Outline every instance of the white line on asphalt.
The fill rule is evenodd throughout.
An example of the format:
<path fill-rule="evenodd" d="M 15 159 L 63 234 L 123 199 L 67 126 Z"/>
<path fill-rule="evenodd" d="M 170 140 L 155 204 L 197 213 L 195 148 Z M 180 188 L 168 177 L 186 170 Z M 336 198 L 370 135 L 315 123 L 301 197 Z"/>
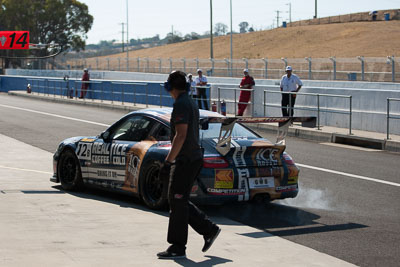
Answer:
<path fill-rule="evenodd" d="M 0 104 L 1 107 L 20 110 L 24 111 L 31 112 L 44 115 L 51 116 L 59 118 L 71 120 L 80 122 L 92 124 L 107 127 L 111 125 L 96 122 L 70 117 L 60 115 L 44 112 L 28 109 L 17 107 L 6 105 Z"/>
<path fill-rule="evenodd" d="M 400 184 L 398 183 L 391 182 L 368 177 L 357 175 L 347 173 L 333 170 L 317 167 L 312 166 L 298 163 L 296 163 L 297 166 L 311 169 L 326 172 L 341 175 L 359 179 L 376 182 L 379 183 L 386 184 L 394 186 L 400 187 Z"/>
<path fill-rule="evenodd" d="M 54 173 L 48 172 L 35 170 L 20 168 L 11 167 L 3 166 L 0 165 L 0 168 L 14 170 L 23 171 L 34 172 L 39 173 L 52 175 Z"/>

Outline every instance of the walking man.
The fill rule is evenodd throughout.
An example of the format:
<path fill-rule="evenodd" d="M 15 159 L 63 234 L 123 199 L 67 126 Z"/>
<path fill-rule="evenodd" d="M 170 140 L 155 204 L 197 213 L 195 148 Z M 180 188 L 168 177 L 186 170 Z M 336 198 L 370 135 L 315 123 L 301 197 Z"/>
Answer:
<path fill-rule="evenodd" d="M 248 103 L 251 97 L 251 91 L 243 90 L 241 90 L 239 99 L 238 108 L 238 116 L 243 116 L 243 114 L 247 106 L 248 105 L 244 103 Z M 245 89 L 252 89 L 255 84 L 253 77 L 250 76 L 249 73 L 248 69 L 244 69 L 243 72 L 244 72 L 244 76 L 239 86 L 240 88 Z"/>
<path fill-rule="evenodd" d="M 161 177 L 169 176 L 168 197 L 170 211 L 167 241 L 171 244 L 167 250 L 156 254 L 161 259 L 169 259 L 184 258 L 186 248 L 188 233 L 188 224 L 199 234 L 203 235 L 205 242 L 202 251 L 204 252 L 209 249 L 220 232 L 220 228 L 207 218 L 205 214 L 189 201 L 190 192 L 195 179 L 202 167 L 203 161 L 202 151 L 199 145 L 199 111 L 194 101 L 188 96 L 188 86 L 185 73 L 178 71 L 174 71 L 169 75 L 168 80 L 165 84 L 165 88 L 175 100 L 170 121 L 172 146 L 160 171 Z"/>
<path fill-rule="evenodd" d="M 201 101 L 203 100 L 204 108 L 206 110 L 208 110 L 208 106 L 207 99 L 206 91 L 207 79 L 204 75 L 203 77 L 202 70 L 200 69 L 197 70 L 198 76 L 195 81 L 196 81 L 197 91 L 198 105 L 199 109 L 202 109 L 202 105 Z"/>
<path fill-rule="evenodd" d="M 303 84 L 301 80 L 294 74 L 292 74 L 292 67 L 287 65 L 286 70 L 286 75 L 283 76 L 280 83 L 280 90 L 283 92 L 298 92 L 301 88 Z M 294 107 L 296 98 L 296 94 L 283 93 L 282 96 L 282 114 L 285 118 L 286 117 L 288 116 L 293 117 L 294 111 Z"/>

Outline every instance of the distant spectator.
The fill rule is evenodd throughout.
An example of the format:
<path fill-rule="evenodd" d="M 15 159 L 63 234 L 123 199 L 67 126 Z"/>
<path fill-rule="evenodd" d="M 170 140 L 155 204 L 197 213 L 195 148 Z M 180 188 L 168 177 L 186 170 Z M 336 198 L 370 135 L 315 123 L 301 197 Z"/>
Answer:
<path fill-rule="evenodd" d="M 202 70 L 200 69 L 197 70 L 198 76 L 195 81 L 196 81 L 197 91 L 198 105 L 199 109 L 202 109 L 202 101 L 203 99 L 204 109 L 208 111 L 208 107 L 206 91 L 207 79 L 204 75 L 203 77 Z"/>
<path fill-rule="evenodd" d="M 301 89 L 302 85 L 303 85 L 301 80 L 296 75 L 292 74 L 292 69 L 291 65 L 286 67 L 286 72 L 287 74 L 282 77 L 280 84 L 280 90 L 284 92 L 297 92 Z M 294 111 L 294 107 L 296 98 L 296 94 L 282 94 L 282 114 L 285 118 L 286 117 L 288 116 L 293 117 Z"/>
<path fill-rule="evenodd" d="M 88 81 L 90 80 L 90 76 L 87 68 L 85 68 L 84 71 L 82 78 L 81 93 L 79 98 L 84 98 L 87 92 L 88 87 L 89 89 L 89 85 Z"/>
<path fill-rule="evenodd" d="M 190 90 L 189 94 L 193 97 L 191 98 L 197 98 L 196 82 L 193 80 L 193 76 L 190 72 L 188 75 L 188 81 L 190 84 Z"/>
<path fill-rule="evenodd" d="M 242 103 L 238 103 L 238 116 L 243 116 L 243 114 L 247 106 L 248 105 L 244 103 L 248 103 L 251 97 L 251 91 L 243 90 L 240 93 L 239 102 L 241 102 Z M 253 77 L 250 76 L 249 73 L 248 69 L 244 69 L 243 72 L 244 72 L 244 76 L 239 86 L 240 88 L 245 89 L 252 89 L 255 84 Z"/>

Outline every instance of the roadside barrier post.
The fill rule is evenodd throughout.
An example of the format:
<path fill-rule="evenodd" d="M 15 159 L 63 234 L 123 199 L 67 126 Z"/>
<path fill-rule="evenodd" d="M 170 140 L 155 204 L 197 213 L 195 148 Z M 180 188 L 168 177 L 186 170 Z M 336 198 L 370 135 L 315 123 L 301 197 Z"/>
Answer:
<path fill-rule="evenodd" d="M 387 98 L 387 137 L 388 141 L 390 139 L 389 136 L 389 123 L 390 119 L 389 115 L 390 111 L 390 100 L 391 99 Z"/>
<path fill-rule="evenodd" d="M 332 61 L 333 65 L 333 80 L 336 80 L 336 57 L 330 57 L 329 59 Z"/>
<path fill-rule="evenodd" d="M 320 130 L 321 130 L 320 127 L 320 96 L 321 95 L 317 94 L 317 129 Z"/>
<path fill-rule="evenodd" d="M 170 56 L 169 60 L 170 64 L 170 72 L 172 72 L 172 59 Z"/>
<path fill-rule="evenodd" d="M 162 73 L 162 59 L 161 58 L 157 59 L 159 60 L 159 73 Z"/>
<path fill-rule="evenodd" d="M 227 69 L 226 73 L 228 73 L 225 75 L 229 76 L 230 74 L 230 67 L 229 69 L 230 64 L 229 59 L 225 58 L 224 57 L 224 61 L 225 61 L 227 65 Z"/>
<path fill-rule="evenodd" d="M 392 82 L 395 82 L 395 58 L 392 54 L 392 56 L 387 56 L 388 64 L 390 63 L 392 68 Z"/>
<path fill-rule="evenodd" d="M 264 74 L 265 79 L 268 79 L 268 59 L 266 58 L 262 58 L 262 61 L 263 59 L 265 65 Z"/>
<path fill-rule="evenodd" d="M 186 59 L 184 58 L 182 59 L 183 63 L 183 70 L 186 74 Z"/>
<path fill-rule="evenodd" d="M 137 57 L 137 72 L 141 71 L 140 70 L 140 57 Z"/>
<path fill-rule="evenodd" d="M 120 58 L 118 58 L 118 71 L 121 71 L 120 60 Z"/>
<path fill-rule="evenodd" d="M 105 59 L 107 60 L 107 70 L 110 71 L 110 59 L 109 58 Z"/>
<path fill-rule="evenodd" d="M 364 56 L 360 56 L 356 57 L 361 61 L 361 78 L 363 82 L 365 79 L 365 63 Z"/>
<path fill-rule="evenodd" d="M 311 80 L 312 78 L 312 61 L 311 57 L 306 57 L 305 59 L 308 63 L 309 68 L 308 73 L 308 79 Z"/>
<path fill-rule="evenodd" d="M 350 110 L 349 119 L 349 135 L 352 135 L 352 97 L 350 94 L 349 99 L 350 103 L 349 104 L 349 112 Z"/>

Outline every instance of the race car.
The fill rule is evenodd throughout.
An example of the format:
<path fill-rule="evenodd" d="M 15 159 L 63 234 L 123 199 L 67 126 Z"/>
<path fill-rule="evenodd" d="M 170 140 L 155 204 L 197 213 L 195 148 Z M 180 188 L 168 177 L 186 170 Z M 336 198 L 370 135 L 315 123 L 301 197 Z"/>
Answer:
<path fill-rule="evenodd" d="M 135 111 L 124 116 L 96 137 L 72 137 L 61 142 L 53 158 L 54 175 L 49 180 L 61 184 L 64 190 L 78 190 L 86 186 L 93 186 L 132 194 L 142 199 L 147 206 L 153 209 L 163 208 L 168 203 L 163 193 L 167 183 L 159 178 L 159 170 L 171 147 L 170 134 L 170 126 L 171 108 L 154 108 Z M 274 144 L 243 125 L 249 123 L 279 122 L 287 126 L 297 119 L 293 118 L 227 118 L 215 112 L 200 110 L 200 144 L 204 152 L 203 167 L 192 188 L 191 201 L 200 204 L 221 204 L 234 201 L 270 201 L 276 199 L 293 198 L 299 193 L 298 178 L 299 170 L 292 159 L 285 151 L 284 136 Z M 310 118 L 299 117 L 296 121 L 309 122 Z"/>

